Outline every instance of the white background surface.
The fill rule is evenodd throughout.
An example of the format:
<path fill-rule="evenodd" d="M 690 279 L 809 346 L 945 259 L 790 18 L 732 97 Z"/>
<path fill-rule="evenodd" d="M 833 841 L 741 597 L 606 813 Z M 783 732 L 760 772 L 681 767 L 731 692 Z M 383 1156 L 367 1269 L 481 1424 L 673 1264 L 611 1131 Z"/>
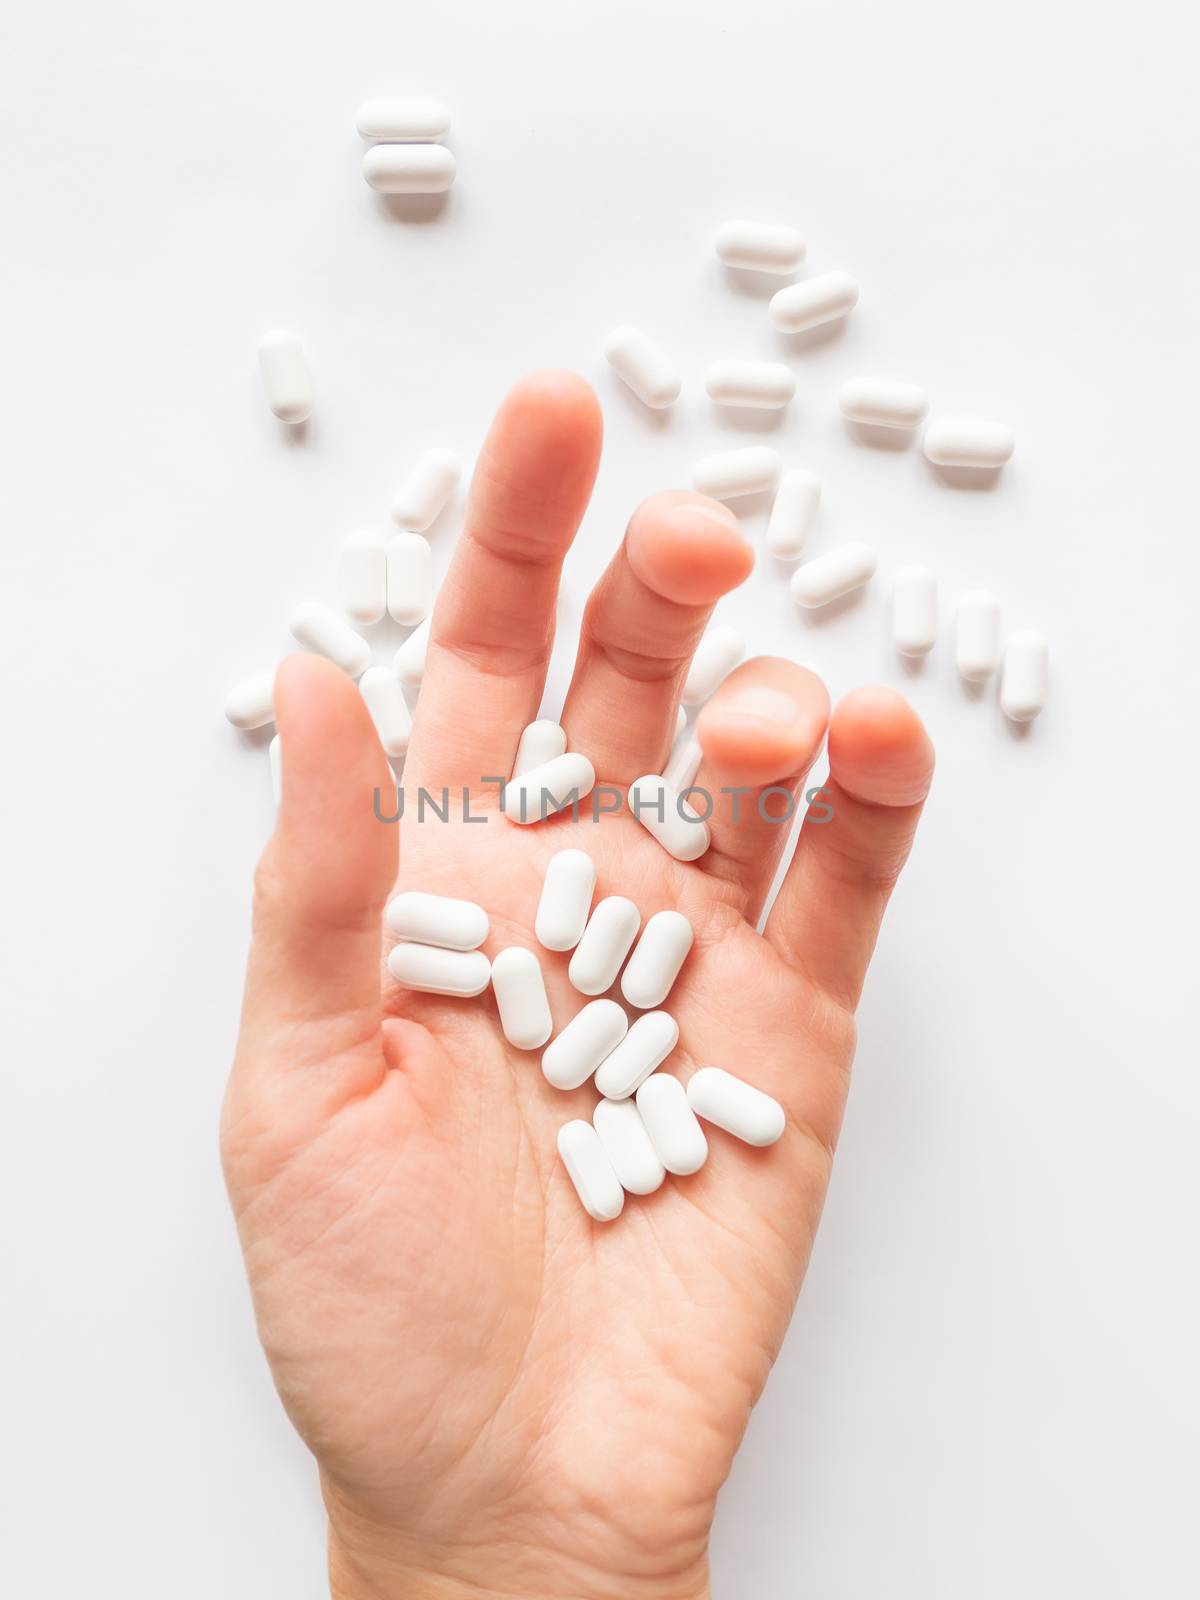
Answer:
<path fill-rule="evenodd" d="M 878 678 L 907 686 L 940 745 L 940 771 L 917 852 L 891 910 L 863 1006 L 856 1084 L 824 1228 L 791 1335 L 722 1499 L 713 1549 L 717 1600 L 1035 1600 L 1195 1595 L 1196 1144 L 1200 1105 L 1192 1013 L 1196 698 L 1196 41 L 1183 6 L 681 3 L 168 5 L 72 1 L 11 16 L 0 56 L 5 582 L 4 1068 L 0 1179 L 4 1187 L 4 1588 L 15 1595 L 317 1600 L 324 1533 L 313 1470 L 279 1410 L 259 1353 L 216 1162 L 215 1121 L 235 1028 L 252 864 L 271 821 L 265 753 L 222 722 L 224 689 L 285 649 L 288 606 L 322 585 L 337 535 L 379 526 L 402 468 L 432 441 L 474 452 L 505 384 L 537 364 L 573 365 L 597 380 L 609 428 L 600 486 L 567 577 L 566 632 L 638 498 L 681 481 L 693 456 L 739 436 L 711 413 L 699 377 L 714 356 L 784 354 L 800 373 L 797 401 L 771 441 L 826 483 L 816 550 L 852 534 L 878 542 L 881 579 L 827 622 L 797 617 L 769 560 L 720 611 L 769 649 L 816 663 L 835 691 Z M 995 587 L 1013 624 L 1044 624 L 1053 646 L 1053 703 L 1025 738 L 955 681 L 945 640 L 915 676 L 889 653 L 886 573 L 909 558 L 936 565 L 946 605 L 969 583 Z M 862 370 L 923 381 L 938 409 L 1010 420 L 1018 454 L 993 492 L 948 489 L 916 453 L 872 450 L 849 439 L 832 405 L 839 380 Z M 708 244 L 731 213 L 795 221 L 810 239 L 809 270 L 844 265 L 861 278 L 862 302 L 840 337 L 788 342 L 769 329 L 763 301 L 725 281 Z M 390 214 L 358 176 L 357 102 L 388 92 L 440 93 L 452 103 L 460 178 L 442 214 L 422 223 Z M 602 367 L 602 335 L 620 319 L 645 325 L 681 358 L 688 387 L 670 420 L 650 419 Z M 278 323 L 305 333 L 318 405 L 307 439 L 292 443 L 263 406 L 253 346 Z M 460 502 L 434 531 L 440 569 L 453 542 Z"/>

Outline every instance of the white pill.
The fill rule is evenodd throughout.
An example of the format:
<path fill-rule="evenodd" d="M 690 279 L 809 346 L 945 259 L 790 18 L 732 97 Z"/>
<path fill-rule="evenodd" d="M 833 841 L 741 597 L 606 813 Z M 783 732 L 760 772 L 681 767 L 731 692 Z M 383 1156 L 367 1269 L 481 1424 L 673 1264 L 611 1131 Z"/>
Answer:
<path fill-rule="evenodd" d="M 567 740 L 564 729 L 551 719 L 540 719 L 524 727 L 519 741 L 511 776 L 515 779 L 565 753 Z"/>
<path fill-rule="evenodd" d="M 556 852 L 547 866 L 535 918 L 535 934 L 542 946 L 553 951 L 571 951 L 579 942 L 587 923 L 596 877 L 595 863 L 583 850 L 568 848 Z"/>
<path fill-rule="evenodd" d="M 542 972 L 537 956 L 528 948 L 513 946 L 501 950 L 492 961 L 491 978 L 502 1030 L 507 1041 L 517 1049 L 530 1050 L 540 1048 L 549 1039 L 553 1025 Z"/>
<path fill-rule="evenodd" d="M 578 991 L 591 995 L 600 995 L 612 986 L 637 934 L 640 923 L 640 912 L 633 902 L 623 896 L 610 896 L 600 900 L 591 914 L 568 967 L 569 980 Z"/>
<path fill-rule="evenodd" d="M 311 414 L 313 407 L 313 395 L 302 342 L 298 335 L 288 330 L 272 330 L 259 339 L 258 351 L 266 398 L 271 411 L 284 422 L 295 424 L 305 421 Z"/>
<path fill-rule="evenodd" d="M 892 613 L 893 637 L 896 649 L 905 656 L 920 657 L 928 653 L 936 642 L 938 619 L 938 588 L 936 574 L 924 565 L 909 565 L 898 570 L 894 577 Z"/>
<path fill-rule="evenodd" d="M 928 398 L 924 390 L 912 383 L 883 378 L 857 377 L 844 383 L 839 393 L 839 406 L 844 415 L 853 422 L 894 429 L 911 430 L 918 426 L 928 411 Z"/>
<path fill-rule="evenodd" d="M 585 1005 L 545 1050 L 542 1057 L 542 1070 L 548 1082 L 559 1090 L 569 1091 L 581 1087 L 623 1038 L 628 1028 L 628 1020 L 622 1007 L 611 999 L 595 999 Z"/>
<path fill-rule="evenodd" d="M 356 115 L 357 130 L 364 139 L 383 143 L 436 142 L 445 139 L 450 127 L 450 111 L 443 103 L 431 100 L 373 100 L 361 104 Z"/>
<path fill-rule="evenodd" d="M 420 891 L 405 891 L 393 898 L 387 906 L 386 921 L 390 930 L 403 940 L 463 952 L 476 950 L 488 936 L 489 919 L 483 907 L 473 902 Z"/>
<path fill-rule="evenodd" d="M 428 540 L 418 533 L 405 532 L 394 535 L 387 543 L 387 608 L 392 618 L 402 625 L 413 626 L 423 621 L 431 610 L 433 598 L 433 572 L 432 551 Z"/>
<path fill-rule="evenodd" d="M 765 1147 L 775 1143 L 784 1132 L 785 1118 L 782 1106 L 774 1099 L 723 1069 L 703 1067 L 693 1075 L 687 1086 L 687 1100 L 695 1114 L 752 1146 Z"/>
<path fill-rule="evenodd" d="M 453 185 L 456 172 L 456 161 L 451 151 L 439 143 L 380 143 L 371 146 L 363 155 L 362 169 L 364 178 L 373 189 L 386 194 L 420 194 L 445 192 Z"/>
<path fill-rule="evenodd" d="M 651 1141 L 666 1171 L 679 1175 L 689 1175 L 699 1170 L 707 1159 L 708 1147 L 704 1133 L 691 1108 L 682 1083 L 670 1074 L 655 1073 L 637 1090 L 636 1103 Z"/>
<path fill-rule="evenodd" d="M 401 984 L 414 990 L 458 997 L 473 997 L 482 993 L 490 982 L 491 968 L 487 957 L 481 951 L 459 951 L 418 943 L 399 943 L 388 954 L 388 967 L 392 977 Z"/>
<path fill-rule="evenodd" d="M 224 702 L 224 713 L 230 723 L 237 728 L 248 731 L 267 725 L 273 721 L 275 715 L 273 698 L 275 673 L 271 672 L 242 682 L 229 691 Z"/>
<path fill-rule="evenodd" d="M 987 591 L 970 591 L 962 596 L 958 604 L 956 616 L 956 665 L 961 676 L 968 681 L 983 681 L 992 675 L 1000 664 L 1003 654 L 1002 616 L 999 601 Z"/>
<path fill-rule="evenodd" d="M 387 567 L 385 546 L 381 537 L 371 532 L 361 532 L 347 536 L 339 546 L 336 559 L 335 585 L 339 602 L 349 618 L 358 625 L 371 625 L 381 620 L 386 610 L 387 588 Z"/>
<path fill-rule="evenodd" d="M 951 420 L 931 423 L 924 433 L 922 448 L 928 460 L 942 466 L 987 470 L 1000 468 L 1014 453 L 1015 441 L 1011 430 L 1003 424 L 972 420 Z"/>
<path fill-rule="evenodd" d="M 664 1010 L 646 1012 L 631 1024 L 625 1036 L 599 1066 L 595 1079 L 595 1087 L 606 1099 L 620 1100 L 630 1097 L 676 1046 L 679 1032 L 675 1019 Z"/>
<path fill-rule="evenodd" d="M 676 741 L 682 736 L 687 726 L 687 709 L 681 704 L 677 709 L 674 737 Z"/>
<path fill-rule="evenodd" d="M 733 220 L 722 224 L 715 238 L 715 247 L 718 257 L 729 266 L 776 274 L 787 274 L 795 271 L 803 261 L 806 253 L 806 243 L 795 228 L 743 220 Z"/>
<path fill-rule="evenodd" d="M 783 474 L 773 505 L 767 531 L 767 543 L 770 553 L 780 559 L 796 559 L 800 554 L 816 517 L 821 495 L 820 483 L 814 474 L 806 469 L 793 469 Z"/>
<path fill-rule="evenodd" d="M 693 737 L 681 742 L 678 748 L 674 751 L 663 775 L 668 787 L 678 793 L 689 789 L 694 782 L 702 760 L 703 753 L 698 741 Z"/>
<path fill-rule="evenodd" d="M 400 683 L 391 669 L 382 666 L 368 668 L 360 680 L 360 690 L 378 734 L 384 753 L 390 757 L 403 755 L 407 750 L 412 730 L 412 719 Z"/>
<path fill-rule="evenodd" d="M 847 272 L 837 270 L 790 285 L 778 291 L 770 301 L 769 314 L 775 327 L 786 332 L 801 332 L 846 316 L 856 306 L 859 296 L 859 286 Z"/>
<path fill-rule="evenodd" d="M 593 1124 L 603 1147 L 623 1188 L 629 1193 L 644 1195 L 655 1192 L 665 1179 L 665 1170 L 650 1139 L 635 1102 L 628 1099 L 623 1101 L 601 1100 L 593 1111 Z"/>
<path fill-rule="evenodd" d="M 567 1123 L 558 1131 L 557 1147 L 565 1168 L 587 1213 L 596 1221 L 604 1222 L 614 1220 L 621 1212 L 624 1201 L 624 1191 L 596 1131 L 590 1123 L 579 1119 Z"/>
<path fill-rule="evenodd" d="M 427 451 L 420 459 L 400 488 L 393 502 L 391 511 L 392 519 L 400 526 L 413 532 L 425 533 L 448 503 L 461 477 L 462 469 L 458 459 L 450 450 L 438 448 Z"/>
<path fill-rule="evenodd" d="M 692 946 L 694 937 L 690 922 L 679 911 L 665 910 L 654 914 L 646 924 L 621 977 L 621 991 L 627 1002 L 640 1009 L 647 1010 L 660 1006 L 667 997 Z"/>
<path fill-rule="evenodd" d="M 310 601 L 302 603 L 293 610 L 289 622 L 290 630 L 298 642 L 307 648 L 328 658 L 353 678 L 360 677 L 370 663 L 370 649 L 365 639 L 355 631 L 341 614 L 325 604 Z"/>
<path fill-rule="evenodd" d="M 716 453 L 700 459 L 692 466 L 692 482 L 697 491 L 725 500 L 768 490 L 774 487 L 779 477 L 781 462 L 778 453 L 768 446 L 749 446 Z"/>
<path fill-rule="evenodd" d="M 791 578 L 791 594 L 796 603 L 807 609 L 819 607 L 838 599 L 867 583 L 876 570 L 877 559 L 873 550 L 865 544 L 851 541 L 798 567 Z"/>
<path fill-rule="evenodd" d="M 677 399 L 681 388 L 681 379 L 678 371 L 667 355 L 651 340 L 637 329 L 623 324 L 609 333 L 605 345 L 605 356 L 612 368 L 645 405 L 655 409 L 667 408 Z"/>
<path fill-rule="evenodd" d="M 394 670 L 401 683 L 411 687 L 418 687 L 421 683 L 424 675 L 431 624 L 432 619 L 428 618 L 417 626 L 396 652 L 394 660 Z"/>
<path fill-rule="evenodd" d="M 718 404 L 759 409 L 781 409 L 790 403 L 795 394 L 796 380 L 791 370 L 781 363 L 728 360 L 712 363 L 705 374 L 705 385 L 710 398 Z"/>
<path fill-rule="evenodd" d="M 579 802 L 590 793 L 595 783 L 595 769 L 587 757 L 575 752 L 567 752 L 522 774 L 506 786 L 503 809 L 510 820 L 520 824 L 531 824 L 541 821 L 565 808 L 578 806 Z"/>
<path fill-rule="evenodd" d="M 282 767 L 281 744 L 279 735 L 275 735 L 271 740 L 268 747 L 268 756 L 273 798 L 277 807 L 280 803 L 282 796 Z"/>
<path fill-rule="evenodd" d="M 744 658 L 746 651 L 746 640 L 739 630 L 727 625 L 717 625 L 709 628 L 701 638 L 693 656 L 680 698 L 685 706 L 699 705 L 708 700 L 728 675 Z"/>
<path fill-rule="evenodd" d="M 690 804 L 659 775 L 647 775 L 638 779 L 628 790 L 628 803 L 636 818 L 672 856 L 681 861 L 695 861 L 707 851 L 710 841 L 710 832 L 707 824 Z"/>
<path fill-rule="evenodd" d="M 1044 707 L 1048 689 L 1048 644 L 1044 635 L 1034 630 L 1021 630 L 1009 636 L 1005 648 L 1000 689 L 1000 702 L 1005 715 L 1015 722 L 1026 722 L 1035 718 Z"/>

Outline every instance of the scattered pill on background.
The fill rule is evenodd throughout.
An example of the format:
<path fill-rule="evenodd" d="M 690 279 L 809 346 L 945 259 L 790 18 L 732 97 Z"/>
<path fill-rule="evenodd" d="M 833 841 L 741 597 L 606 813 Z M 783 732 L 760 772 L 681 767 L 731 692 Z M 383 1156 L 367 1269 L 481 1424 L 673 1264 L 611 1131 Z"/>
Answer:
<path fill-rule="evenodd" d="M 609 333 L 605 346 L 606 359 L 617 374 L 645 405 L 655 409 L 662 409 L 672 405 L 679 395 L 682 385 L 679 373 L 665 352 L 645 334 L 628 325 L 622 325 Z"/>
<path fill-rule="evenodd" d="M 805 241 L 798 231 L 791 227 L 744 220 L 731 220 L 721 225 L 715 239 L 716 254 L 726 265 L 741 269 L 782 275 L 794 273 L 803 262 L 806 252 Z"/>
<path fill-rule="evenodd" d="M 313 407 L 313 394 L 302 342 L 298 334 L 279 328 L 264 334 L 259 340 L 258 353 L 267 401 L 272 412 L 281 420 L 292 425 L 303 423 L 311 414 Z"/>

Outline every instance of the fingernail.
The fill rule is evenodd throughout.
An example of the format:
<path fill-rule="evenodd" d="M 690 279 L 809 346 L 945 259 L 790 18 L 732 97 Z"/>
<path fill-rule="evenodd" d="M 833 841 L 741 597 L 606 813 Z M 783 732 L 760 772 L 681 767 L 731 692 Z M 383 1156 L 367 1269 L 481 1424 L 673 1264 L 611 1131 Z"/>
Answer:
<path fill-rule="evenodd" d="M 720 703 L 721 714 L 769 724 L 774 727 L 793 725 L 803 716 L 803 708 L 794 697 L 776 688 L 761 685 L 745 688 Z"/>
<path fill-rule="evenodd" d="M 671 520 L 690 529 L 697 519 L 702 519 L 718 526 L 724 531 L 732 530 L 741 535 L 741 530 L 736 517 L 726 508 L 717 504 L 702 504 L 693 502 L 677 506 L 668 514 Z"/>

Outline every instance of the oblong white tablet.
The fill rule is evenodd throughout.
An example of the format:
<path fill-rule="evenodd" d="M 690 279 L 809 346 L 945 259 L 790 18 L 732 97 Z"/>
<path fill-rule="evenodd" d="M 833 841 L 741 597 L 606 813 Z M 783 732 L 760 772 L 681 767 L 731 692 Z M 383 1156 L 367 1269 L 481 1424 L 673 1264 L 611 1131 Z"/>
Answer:
<path fill-rule="evenodd" d="M 612 368 L 645 405 L 655 409 L 667 408 L 678 398 L 682 381 L 678 370 L 664 351 L 647 336 L 632 326 L 623 325 L 611 331 L 605 342 L 605 356 Z"/>
<path fill-rule="evenodd" d="M 1048 642 L 1043 634 L 1035 630 L 1021 630 L 1009 636 L 1005 647 L 1000 688 L 1000 702 L 1005 715 L 1015 722 L 1026 722 L 1035 718 L 1045 706 L 1048 689 Z"/>
<path fill-rule="evenodd" d="M 624 1201 L 624 1191 L 598 1135 L 591 1123 L 578 1119 L 565 1124 L 557 1135 L 557 1147 L 565 1168 L 586 1211 L 597 1222 L 613 1221 L 621 1212 Z"/>
<path fill-rule="evenodd" d="M 383 539 L 373 532 L 365 531 L 348 535 L 339 545 L 336 558 L 335 585 L 340 604 L 350 620 L 359 625 L 371 625 L 381 620 L 386 610 L 386 553 Z"/>
<path fill-rule="evenodd" d="M 416 943 L 399 943 L 388 954 L 388 971 L 396 981 L 414 990 L 458 997 L 475 997 L 486 989 L 490 980 L 491 967 L 487 957 L 479 950 L 465 952 Z"/>
<path fill-rule="evenodd" d="M 542 1071 L 548 1082 L 560 1090 L 569 1091 L 581 1087 L 623 1038 L 628 1028 L 628 1020 L 622 1007 L 611 999 L 595 999 L 585 1005 L 546 1048 L 542 1057 Z"/>
<path fill-rule="evenodd" d="M 365 140 L 386 143 L 421 142 L 439 142 L 447 136 L 451 121 L 449 108 L 437 100 L 371 100 L 359 106 L 356 116 L 356 128 Z"/>
<path fill-rule="evenodd" d="M 402 532 L 389 539 L 386 550 L 387 570 L 387 609 L 394 621 L 406 626 L 414 626 L 425 620 L 431 610 L 433 598 L 433 570 L 432 551 L 428 540 L 417 532 Z"/>
<path fill-rule="evenodd" d="M 702 1167 L 708 1155 L 708 1146 L 703 1130 L 690 1106 L 682 1083 L 670 1074 L 656 1072 L 641 1085 L 636 1096 L 636 1103 L 651 1141 L 666 1171 L 683 1176 L 692 1174 Z"/>
<path fill-rule="evenodd" d="M 293 611 L 289 620 L 290 631 L 299 643 L 331 660 L 351 677 L 359 677 L 370 664 L 370 646 L 339 612 L 319 602 L 302 602 Z"/>
<path fill-rule="evenodd" d="M 745 658 L 746 642 L 744 635 L 737 629 L 727 625 L 713 625 L 703 634 L 692 658 L 681 695 L 683 706 L 699 705 L 708 700 L 728 675 Z"/>
<path fill-rule="evenodd" d="M 791 274 L 802 264 L 806 253 L 806 244 L 798 230 L 785 226 L 735 219 L 721 225 L 714 240 L 717 256 L 728 265 L 740 269 L 779 274 Z"/>
<path fill-rule="evenodd" d="M 927 414 L 929 403 L 925 390 L 912 383 L 884 378 L 856 377 L 844 383 L 839 393 L 839 407 L 849 421 L 868 425 L 903 430 L 914 430 Z"/>
<path fill-rule="evenodd" d="M 274 803 L 278 806 L 282 798 L 282 758 L 280 737 L 277 733 L 271 740 L 268 747 L 269 766 Z"/>
<path fill-rule="evenodd" d="M 224 714 L 232 725 L 244 731 L 253 730 L 273 722 L 275 713 L 273 699 L 275 673 L 273 671 L 242 682 L 229 690 L 224 703 Z"/>
<path fill-rule="evenodd" d="M 620 1100 L 630 1097 L 671 1052 L 678 1041 L 679 1031 L 676 1021 L 669 1013 L 659 1010 L 645 1013 L 633 1022 L 625 1035 L 600 1065 L 595 1076 L 595 1088 L 607 1099 Z"/>
<path fill-rule="evenodd" d="M 569 981 L 579 992 L 599 996 L 612 986 L 637 934 L 640 923 L 640 912 L 632 901 L 622 896 L 608 896 L 597 903 L 575 948 L 568 970 Z"/>
<path fill-rule="evenodd" d="M 621 992 L 630 1005 L 646 1010 L 660 1006 L 667 997 L 693 944 L 694 936 L 690 921 L 677 910 L 664 910 L 653 915 L 647 922 L 622 975 Z"/>
<path fill-rule="evenodd" d="M 264 334 L 259 340 L 258 353 L 266 397 L 270 409 L 280 420 L 293 425 L 305 421 L 311 414 L 313 407 L 313 392 L 300 336 L 289 330 L 277 329 Z"/>
<path fill-rule="evenodd" d="M 710 831 L 707 824 L 688 801 L 668 785 L 664 777 L 651 774 L 639 778 L 629 789 L 627 799 L 629 806 L 635 817 L 670 854 L 680 861 L 695 861 L 706 852 L 710 843 Z"/>
<path fill-rule="evenodd" d="M 510 782 L 505 788 L 503 809 L 511 821 L 524 825 L 539 822 L 565 808 L 575 806 L 590 793 L 595 783 L 594 767 L 588 758 L 576 752 L 568 752 L 531 769 Z"/>
<path fill-rule="evenodd" d="M 781 470 L 781 461 L 777 452 L 769 446 L 749 446 L 705 456 L 692 466 L 693 486 L 700 492 L 725 500 L 768 490 L 775 486 Z"/>
<path fill-rule="evenodd" d="M 535 917 L 535 935 L 544 948 L 561 952 L 574 949 L 579 942 L 586 926 L 596 879 L 596 871 L 593 859 L 582 850 L 569 848 L 555 852 L 548 864 Z"/>
<path fill-rule="evenodd" d="M 511 946 L 500 951 L 492 961 L 491 978 L 502 1030 L 507 1041 L 517 1049 L 526 1050 L 538 1049 L 550 1038 L 553 1025 L 541 967 L 534 952 L 525 947 Z"/>
<path fill-rule="evenodd" d="M 791 580 L 791 595 L 797 604 L 808 609 L 819 607 L 838 599 L 867 583 L 876 570 L 877 559 L 873 550 L 863 543 L 850 541 L 821 556 L 804 563 L 796 569 Z"/>
<path fill-rule="evenodd" d="M 901 568 L 894 576 L 892 614 L 893 638 L 896 649 L 902 654 L 911 657 L 922 657 L 931 650 L 936 640 L 938 617 L 938 588 L 936 574 L 929 567 L 914 564 Z"/>
<path fill-rule="evenodd" d="M 365 180 L 376 191 L 387 194 L 419 194 L 444 192 L 452 186 L 456 172 L 456 161 L 451 151 L 443 145 L 435 143 L 379 143 L 369 147 L 363 155 L 362 169 Z"/>
<path fill-rule="evenodd" d="M 665 1179 L 665 1170 L 650 1139 L 634 1100 L 628 1099 L 622 1101 L 600 1100 L 593 1113 L 593 1125 L 623 1188 L 629 1193 L 643 1195 L 655 1192 Z"/>
<path fill-rule="evenodd" d="M 566 731 L 552 719 L 539 719 L 524 728 L 519 741 L 511 775 L 514 780 L 566 753 Z"/>
<path fill-rule="evenodd" d="M 680 793 L 692 786 L 702 761 L 703 753 L 698 741 L 693 737 L 681 740 L 674 751 L 663 775 L 668 788 Z"/>
<path fill-rule="evenodd" d="M 408 687 L 419 687 L 424 675 L 431 624 L 431 617 L 417 626 L 396 652 L 394 660 L 394 670 L 400 682 Z"/>
<path fill-rule="evenodd" d="M 982 470 L 996 470 L 1009 460 L 1014 453 L 1015 441 L 1012 431 L 1004 424 L 975 420 L 934 421 L 925 430 L 922 446 L 926 458 L 936 465 Z"/>
<path fill-rule="evenodd" d="M 979 682 L 988 679 L 999 667 L 1003 654 L 1002 614 L 999 601 L 989 592 L 977 590 L 964 594 L 959 601 L 956 616 L 956 665 L 961 676 L 968 681 Z"/>
<path fill-rule="evenodd" d="M 368 668 L 361 677 L 359 686 L 386 755 L 393 758 L 407 752 L 412 730 L 412 718 L 399 681 L 391 669 L 380 666 Z"/>
<path fill-rule="evenodd" d="M 461 477 L 462 469 L 458 457 L 448 449 L 436 448 L 425 452 L 402 484 L 394 499 L 391 510 L 392 519 L 400 526 L 412 532 L 425 533 L 448 503 Z"/>
<path fill-rule="evenodd" d="M 816 517 L 820 501 L 821 490 L 819 481 L 811 471 L 799 467 L 783 474 L 772 508 L 767 531 L 767 543 L 770 553 L 779 559 L 790 560 L 799 557 Z"/>
<path fill-rule="evenodd" d="M 787 332 L 801 332 L 846 316 L 857 303 L 860 291 L 856 282 L 846 271 L 837 270 L 787 286 L 776 293 L 770 301 L 769 314 L 775 328 Z"/>
<path fill-rule="evenodd" d="M 470 951 L 479 947 L 488 936 L 489 919 L 483 907 L 477 903 L 420 891 L 406 891 L 394 897 L 388 904 L 385 915 L 387 925 L 400 939 L 456 951 Z"/>
<path fill-rule="evenodd" d="M 725 360 L 711 364 L 705 375 L 705 385 L 710 398 L 718 404 L 757 409 L 781 409 L 790 403 L 795 394 L 796 377 L 788 367 L 780 363 L 731 360 Z"/>
<path fill-rule="evenodd" d="M 782 1106 L 774 1099 L 723 1069 L 703 1068 L 694 1073 L 687 1086 L 687 1100 L 695 1114 L 748 1144 L 765 1148 L 777 1141 L 784 1131 L 786 1119 Z"/>

